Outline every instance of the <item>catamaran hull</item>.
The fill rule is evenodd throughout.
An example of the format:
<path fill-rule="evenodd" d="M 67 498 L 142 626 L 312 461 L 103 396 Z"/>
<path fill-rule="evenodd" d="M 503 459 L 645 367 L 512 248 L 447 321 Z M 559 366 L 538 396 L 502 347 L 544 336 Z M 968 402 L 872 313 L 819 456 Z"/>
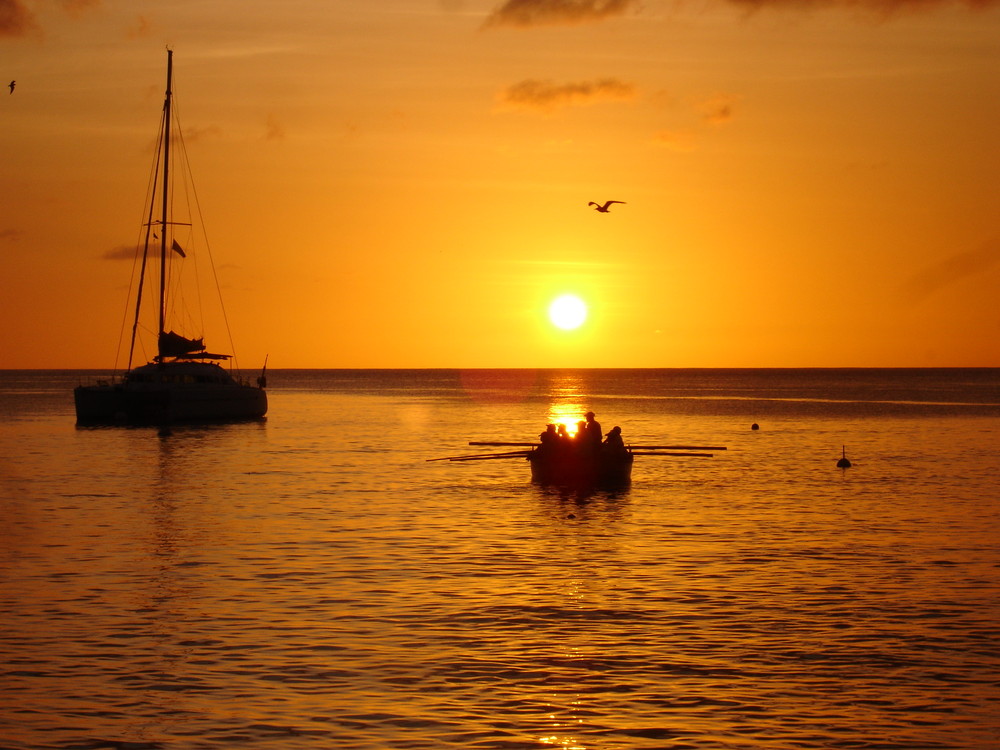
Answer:
<path fill-rule="evenodd" d="M 188 422 L 231 421 L 260 419 L 267 413 L 267 396 L 263 389 L 241 384 L 218 386 L 201 385 L 168 387 L 143 387 L 133 384 L 103 384 L 77 387 L 74 392 L 77 420 L 77 424 L 172 424 Z"/>
<path fill-rule="evenodd" d="M 531 467 L 532 481 L 541 484 L 550 484 L 580 486 L 622 486 L 630 482 L 634 457 L 630 452 L 589 454 L 560 453 L 547 453 L 541 450 L 534 450 L 527 456 Z"/>

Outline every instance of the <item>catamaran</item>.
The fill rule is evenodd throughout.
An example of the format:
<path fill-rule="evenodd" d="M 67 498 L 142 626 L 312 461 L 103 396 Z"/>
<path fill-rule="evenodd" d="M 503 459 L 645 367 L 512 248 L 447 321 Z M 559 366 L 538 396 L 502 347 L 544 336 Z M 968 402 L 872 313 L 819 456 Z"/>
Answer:
<path fill-rule="evenodd" d="M 172 50 L 168 50 L 166 91 L 156 159 L 157 171 L 150 194 L 150 206 L 145 229 L 127 369 L 123 376 L 77 387 L 74 392 L 77 421 L 82 424 L 123 423 L 171 424 L 185 422 L 247 420 L 263 418 L 267 411 L 266 376 L 263 369 L 255 385 L 247 382 L 218 364 L 232 359 L 233 355 L 207 352 L 203 337 L 195 338 L 176 333 L 172 328 L 175 324 L 168 320 L 169 302 L 168 278 L 172 264 L 188 257 L 176 234 L 177 228 L 191 225 L 171 220 L 173 189 L 171 184 Z M 149 363 L 132 368 L 140 324 L 143 284 L 149 266 L 159 263 L 157 352 Z M 158 219 L 154 219 L 157 204 L 160 210 Z"/>

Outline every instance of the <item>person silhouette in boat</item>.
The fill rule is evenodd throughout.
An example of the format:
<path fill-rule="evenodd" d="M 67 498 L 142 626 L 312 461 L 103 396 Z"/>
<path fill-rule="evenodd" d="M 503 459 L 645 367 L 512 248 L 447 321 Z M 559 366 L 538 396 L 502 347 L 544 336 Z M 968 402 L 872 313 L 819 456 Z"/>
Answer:
<path fill-rule="evenodd" d="M 540 443 L 539 450 L 543 450 L 547 453 L 556 449 L 559 441 L 559 436 L 557 432 L 555 424 L 548 424 L 543 432 L 539 436 Z"/>
<path fill-rule="evenodd" d="M 588 411 L 585 415 L 585 422 L 581 423 L 584 427 L 583 433 L 578 433 L 578 437 L 583 439 L 583 443 L 589 448 L 594 450 L 598 450 L 602 443 L 602 427 L 596 420 L 594 412 Z"/>
<path fill-rule="evenodd" d="M 603 445 L 608 452 L 613 453 L 623 452 L 625 448 L 623 440 L 621 436 L 621 430 L 620 426 L 615 426 L 607 435 Z"/>

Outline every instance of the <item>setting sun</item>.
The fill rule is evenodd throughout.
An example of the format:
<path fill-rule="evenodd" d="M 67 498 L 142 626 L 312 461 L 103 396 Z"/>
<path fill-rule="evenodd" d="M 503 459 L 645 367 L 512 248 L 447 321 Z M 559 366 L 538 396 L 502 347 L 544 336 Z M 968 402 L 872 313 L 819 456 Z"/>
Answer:
<path fill-rule="evenodd" d="M 575 295 L 562 295 L 554 300 L 549 307 L 549 318 L 554 325 L 563 330 L 572 330 L 581 326 L 587 318 L 587 308 L 585 302 Z"/>

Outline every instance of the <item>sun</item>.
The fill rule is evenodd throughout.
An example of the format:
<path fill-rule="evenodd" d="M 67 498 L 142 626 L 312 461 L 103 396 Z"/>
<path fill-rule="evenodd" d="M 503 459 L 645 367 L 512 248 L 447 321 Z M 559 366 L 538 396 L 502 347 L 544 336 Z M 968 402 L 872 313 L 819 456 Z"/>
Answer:
<path fill-rule="evenodd" d="M 583 300 L 573 294 L 566 294 L 555 299 L 548 308 L 549 317 L 552 323 L 557 327 L 564 330 L 571 330 L 579 328 L 587 319 L 587 307 Z"/>

